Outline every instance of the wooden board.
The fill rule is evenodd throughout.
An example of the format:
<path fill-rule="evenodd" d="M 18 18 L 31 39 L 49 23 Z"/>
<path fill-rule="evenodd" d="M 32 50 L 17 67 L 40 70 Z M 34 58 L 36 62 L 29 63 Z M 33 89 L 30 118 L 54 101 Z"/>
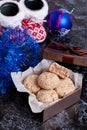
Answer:
<path fill-rule="evenodd" d="M 58 113 L 65 109 L 67 109 L 71 106 L 80 101 L 80 97 L 82 88 L 79 88 L 74 91 L 74 92 L 67 96 L 62 99 L 53 105 L 47 108 L 43 111 L 43 117 L 42 115 L 43 121 L 43 122 L 49 119 L 50 118 L 51 118 L 57 114 Z"/>

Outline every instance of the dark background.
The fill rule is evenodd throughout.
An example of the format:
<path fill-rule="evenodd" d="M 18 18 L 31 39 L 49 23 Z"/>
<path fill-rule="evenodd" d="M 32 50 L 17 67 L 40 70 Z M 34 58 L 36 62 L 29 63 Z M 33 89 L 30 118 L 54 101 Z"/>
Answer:
<path fill-rule="evenodd" d="M 70 114 L 65 110 L 58 114 L 56 116 L 49 120 L 44 123 L 44 124 L 40 122 L 39 115 L 37 114 L 33 114 L 30 109 L 28 103 L 28 96 L 27 94 L 19 93 L 14 89 L 12 92 L 2 97 L 0 97 L 0 130 L 86 130 L 87 128 L 87 104 L 81 103 L 77 104 L 72 107 L 74 111 L 73 110 L 73 115 Z M 63 8 L 69 11 L 71 11 L 74 7 L 74 12 L 72 13 L 73 17 L 73 27 L 69 34 L 68 35 L 69 41 L 68 43 L 75 45 L 80 46 L 84 49 L 87 49 L 87 8 L 87 0 L 47 0 L 49 7 L 49 11 L 51 11 L 55 9 Z M 75 71 L 81 72 L 83 75 L 86 71 L 87 73 L 87 68 L 71 65 L 73 66 L 68 66 L 70 67 Z M 80 113 L 77 115 L 76 111 Z M 80 120 L 79 122 L 78 124 L 78 120 Z"/>

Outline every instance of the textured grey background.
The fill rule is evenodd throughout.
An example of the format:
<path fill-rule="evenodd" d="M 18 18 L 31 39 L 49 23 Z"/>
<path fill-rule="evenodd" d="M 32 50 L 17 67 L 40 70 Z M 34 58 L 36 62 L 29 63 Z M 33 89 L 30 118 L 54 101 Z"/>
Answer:
<path fill-rule="evenodd" d="M 65 110 L 58 114 L 54 117 L 43 124 L 41 123 L 38 117 L 38 115 L 33 114 L 30 109 L 27 102 L 27 97 L 28 95 L 16 92 L 16 90 L 15 90 L 10 94 L 5 96 L 4 98 L 0 97 L 0 130 L 86 130 L 87 128 L 87 106 L 86 104 L 82 104 L 79 108 L 79 105 L 75 106 L 73 106 L 73 108 L 77 108 L 77 110 L 81 108 L 82 107 L 80 114 L 85 113 L 86 117 L 86 127 L 80 125 L 83 125 L 81 124 L 76 123 L 74 119 L 71 117 L 69 115 Z M 85 50 L 87 47 L 87 0 L 47 0 L 49 7 L 49 11 L 51 11 L 55 9 L 63 8 L 69 11 L 71 11 L 74 7 L 73 17 L 74 21 L 73 22 L 73 27 L 69 34 L 68 35 L 73 44 L 79 46 L 83 47 Z M 83 116 L 83 114 L 80 118 L 81 121 Z M 85 108 L 86 108 L 83 112 L 81 111 Z"/>

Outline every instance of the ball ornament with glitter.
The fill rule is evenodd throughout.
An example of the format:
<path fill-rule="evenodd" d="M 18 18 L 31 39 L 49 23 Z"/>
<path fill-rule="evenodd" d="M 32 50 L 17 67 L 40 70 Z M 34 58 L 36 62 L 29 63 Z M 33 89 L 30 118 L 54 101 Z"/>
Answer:
<path fill-rule="evenodd" d="M 63 9 L 60 9 L 53 11 L 49 13 L 46 19 L 47 20 L 47 24 L 46 25 L 49 31 L 54 34 L 62 36 L 66 35 L 72 28 L 73 23 L 72 20 L 73 22 L 72 18 L 73 20 L 71 13 L 73 12 L 68 12 L 67 10 Z"/>

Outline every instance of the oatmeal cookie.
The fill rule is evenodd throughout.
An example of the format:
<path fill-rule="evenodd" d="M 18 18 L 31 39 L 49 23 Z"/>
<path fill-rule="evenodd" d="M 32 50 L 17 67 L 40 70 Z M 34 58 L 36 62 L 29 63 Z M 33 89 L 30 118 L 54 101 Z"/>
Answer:
<path fill-rule="evenodd" d="M 38 87 L 37 81 L 38 75 L 34 74 L 30 74 L 32 75 L 28 75 L 24 80 L 23 83 L 26 88 L 32 93 L 35 93 L 39 91 L 40 89 L 39 85 Z"/>
<path fill-rule="evenodd" d="M 41 88 L 49 90 L 49 89 L 53 89 L 57 87 L 59 83 L 59 78 L 56 74 L 49 72 L 44 72 L 40 74 L 38 78 L 38 84 Z"/>
<path fill-rule="evenodd" d="M 46 90 L 42 89 L 38 91 L 36 97 L 38 100 L 38 101 L 46 103 L 50 103 L 54 101 L 58 100 L 58 95 L 55 90 Z"/>
<path fill-rule="evenodd" d="M 54 73 L 58 75 L 59 77 L 65 79 L 63 78 L 69 77 L 69 69 L 67 69 L 67 68 L 62 66 L 55 62 L 51 64 L 49 68 L 49 71 Z"/>
<path fill-rule="evenodd" d="M 60 81 L 58 87 L 55 88 L 56 93 L 57 92 L 60 97 L 63 97 L 71 92 L 72 92 L 76 89 L 75 88 L 73 81 L 69 78 L 65 78 L 67 79 L 60 79 Z"/>

